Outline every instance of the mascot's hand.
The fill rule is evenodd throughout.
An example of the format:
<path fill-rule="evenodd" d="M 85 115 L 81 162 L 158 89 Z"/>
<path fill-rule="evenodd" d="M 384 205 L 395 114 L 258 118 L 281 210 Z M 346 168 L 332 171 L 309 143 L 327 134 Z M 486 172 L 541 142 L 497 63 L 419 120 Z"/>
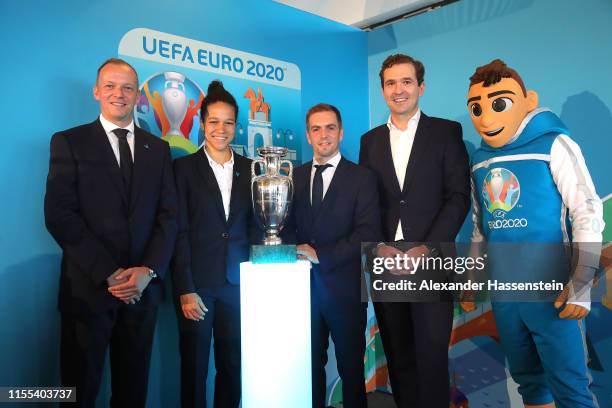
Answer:
<path fill-rule="evenodd" d="M 565 304 L 565 306 L 559 314 L 559 317 L 563 319 L 572 319 L 576 320 L 581 319 L 587 316 L 589 312 L 588 309 L 577 304 L 566 303 L 568 298 L 570 287 L 569 285 L 566 285 L 563 291 L 558 297 L 554 303 L 555 308 L 558 309 Z"/>
<path fill-rule="evenodd" d="M 476 310 L 476 302 L 472 299 L 474 299 L 474 295 L 472 291 L 463 291 L 461 294 L 459 301 L 459 304 L 462 310 L 467 313 L 472 312 Z"/>
<path fill-rule="evenodd" d="M 460 301 L 459 303 L 462 310 L 467 313 L 471 312 L 476 310 L 476 306 L 475 302 L 471 301 Z"/>

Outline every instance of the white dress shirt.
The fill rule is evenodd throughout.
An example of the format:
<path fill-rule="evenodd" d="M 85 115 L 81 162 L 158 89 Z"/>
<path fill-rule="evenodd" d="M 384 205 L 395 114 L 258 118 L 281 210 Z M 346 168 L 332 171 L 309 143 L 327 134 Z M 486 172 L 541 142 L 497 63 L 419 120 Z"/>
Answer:
<path fill-rule="evenodd" d="M 212 169 L 221 193 L 226 221 L 227 221 L 229 217 L 231 194 L 233 179 L 233 175 L 234 159 L 233 152 L 230 148 L 231 158 L 223 164 L 219 164 L 209 156 L 205 146 L 202 149 L 204 152 Z"/>
<path fill-rule="evenodd" d="M 406 130 L 401 130 L 392 123 L 390 115 L 387 124 L 390 134 L 390 141 L 393 163 L 398 181 L 399 181 L 400 190 L 403 189 L 406 171 L 421 113 L 420 109 L 417 109 L 417 112 L 410 118 Z M 402 240 L 403 236 L 400 218 L 396 231 L 395 240 Z"/>
<path fill-rule="evenodd" d="M 336 169 L 341 159 L 341 155 L 339 151 L 335 155 L 324 164 L 329 164 L 332 166 L 327 168 L 321 173 L 323 184 L 323 200 L 328 189 Z M 319 163 L 313 158 L 313 163 L 311 171 L 310 184 L 310 199 L 312 204 L 312 187 L 315 174 L 316 171 L 315 164 L 322 164 L 324 163 Z"/>
<path fill-rule="evenodd" d="M 119 144 L 118 137 L 112 131 L 116 129 L 121 128 L 106 119 L 101 115 L 100 115 L 99 119 L 105 131 L 110 144 L 118 164 L 120 165 L 120 157 Z M 135 158 L 134 145 L 134 124 L 133 119 L 129 125 L 122 128 L 129 131 L 126 138 L 131 151 L 133 163 Z"/>

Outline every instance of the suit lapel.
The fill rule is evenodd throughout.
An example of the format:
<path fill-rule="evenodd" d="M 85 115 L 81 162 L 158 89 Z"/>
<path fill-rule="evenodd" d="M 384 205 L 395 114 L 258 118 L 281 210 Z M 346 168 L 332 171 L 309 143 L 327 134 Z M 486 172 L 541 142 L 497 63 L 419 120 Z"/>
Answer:
<path fill-rule="evenodd" d="M 383 164 L 383 170 L 386 176 L 385 178 L 388 180 L 393 180 L 391 183 L 394 190 L 395 195 L 401 195 L 401 190 L 398 178 L 394 166 L 393 157 L 390 140 L 390 132 L 388 126 L 383 127 L 383 133 L 379 139 L 381 146 L 382 151 L 382 155 L 381 160 Z"/>
<path fill-rule="evenodd" d="M 231 193 L 230 200 L 230 210 L 228 220 L 228 224 L 232 223 L 235 216 L 238 212 L 240 205 L 244 204 L 243 198 L 238 196 L 239 188 L 240 190 L 239 184 L 243 182 L 244 177 L 250 176 L 250 170 L 244 164 L 248 163 L 240 156 L 234 152 L 234 161 L 233 176 Z"/>
<path fill-rule="evenodd" d="M 202 148 L 198 153 L 198 168 L 204 180 L 207 185 L 207 190 L 210 194 L 216 205 L 220 216 L 225 220 L 225 212 L 224 208 L 221 194 L 216 178 L 212 169 L 208 161 L 208 158 L 202 147 Z"/>
<path fill-rule="evenodd" d="M 146 175 L 146 166 L 149 161 L 149 145 L 144 143 L 144 138 L 139 128 L 135 127 L 134 142 L 134 162 L 132 176 L 130 200 L 130 209 L 134 208 L 137 197 L 140 192 L 142 184 Z"/>
<path fill-rule="evenodd" d="M 311 186 L 313 180 L 312 176 L 312 172 L 313 160 L 304 165 L 306 170 L 305 175 L 306 179 L 304 183 L 305 189 L 304 194 L 306 198 L 306 207 L 309 218 L 309 224 L 313 220 L 314 216 L 312 206 L 311 198 L 312 184 Z"/>
<path fill-rule="evenodd" d="M 412 182 L 421 157 L 423 156 L 431 139 L 427 136 L 429 125 L 429 118 L 424 114 L 422 113 L 415 133 L 415 137 L 409 159 L 404 180 L 404 184 L 402 190 L 402 195 L 405 195 L 409 189 Z"/>
<path fill-rule="evenodd" d="M 294 193 L 292 199 L 291 207 L 292 217 L 294 217 L 295 225 L 298 230 L 303 232 L 307 237 L 312 226 L 312 207 L 310 201 L 310 176 L 312 168 L 312 162 L 308 162 L 295 169 L 293 173 L 293 183 Z"/>
<path fill-rule="evenodd" d="M 105 166 L 113 183 L 117 189 L 119 194 L 122 198 L 124 205 L 128 205 L 127 196 L 123 181 L 122 174 L 115 155 L 109 142 L 108 137 L 99 119 L 98 119 L 92 123 L 95 144 L 97 145 L 96 150 L 102 154 Z"/>

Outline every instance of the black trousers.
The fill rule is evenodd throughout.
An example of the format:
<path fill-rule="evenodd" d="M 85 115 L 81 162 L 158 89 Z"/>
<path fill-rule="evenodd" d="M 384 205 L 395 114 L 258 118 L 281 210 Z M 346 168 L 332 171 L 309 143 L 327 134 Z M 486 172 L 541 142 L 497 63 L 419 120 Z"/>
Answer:
<path fill-rule="evenodd" d="M 410 302 L 374 302 L 374 308 L 387 361 L 390 380 L 394 399 L 398 408 L 448 408 L 450 399 L 448 365 L 448 350 L 452 325 L 453 301 L 429 302 Z"/>
<path fill-rule="evenodd" d="M 176 301 L 179 330 L 179 340 L 181 360 L 181 407 L 206 407 L 206 382 L 208 371 L 211 341 L 214 337 L 214 355 L 216 372 L 214 398 L 214 408 L 235 408 L 239 406 L 241 394 L 241 382 L 240 371 L 241 365 L 240 330 L 240 287 L 227 284 L 221 287 L 197 291 L 208 310 L 203 321 L 195 321 L 186 319 L 182 313 L 179 300 Z"/>
<path fill-rule="evenodd" d="M 150 359 L 157 314 L 157 306 L 145 308 L 137 305 L 122 305 L 117 308 L 101 313 L 85 315 L 61 312 L 61 344 L 60 357 L 62 386 L 76 386 L 77 403 L 61 404 L 67 407 L 94 407 L 101 380 L 106 352 L 110 345 L 111 383 L 112 391 L 110 406 L 122 408 L 145 407 L 147 393 Z"/>
<path fill-rule="evenodd" d="M 365 334 L 366 322 L 366 305 L 356 300 L 348 305 L 321 305 L 314 297 L 311 302 L 311 331 L 313 408 L 325 408 L 326 383 L 325 366 L 328 360 L 327 353 L 330 333 L 334 343 L 338 372 L 342 381 L 343 407 L 348 408 L 367 408 L 364 371 Z"/>

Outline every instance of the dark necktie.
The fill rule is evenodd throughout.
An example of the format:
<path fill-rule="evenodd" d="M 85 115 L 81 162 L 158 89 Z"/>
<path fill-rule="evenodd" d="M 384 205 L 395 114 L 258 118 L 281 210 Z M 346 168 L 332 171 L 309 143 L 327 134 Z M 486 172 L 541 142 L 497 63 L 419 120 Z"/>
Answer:
<path fill-rule="evenodd" d="M 330 164 L 325 164 L 323 165 L 314 165 L 315 169 L 315 173 L 313 181 L 312 190 L 312 206 L 313 214 L 315 215 L 317 214 L 323 199 L 323 182 L 322 175 L 323 171 L 328 168 L 333 166 Z"/>
<path fill-rule="evenodd" d="M 120 163 L 120 167 L 124 184 L 126 191 L 129 195 L 131 188 L 133 161 L 131 152 L 130 147 L 127 140 L 127 135 L 129 131 L 125 129 L 118 128 L 113 130 L 113 133 L 117 136 L 119 143 Z"/>

